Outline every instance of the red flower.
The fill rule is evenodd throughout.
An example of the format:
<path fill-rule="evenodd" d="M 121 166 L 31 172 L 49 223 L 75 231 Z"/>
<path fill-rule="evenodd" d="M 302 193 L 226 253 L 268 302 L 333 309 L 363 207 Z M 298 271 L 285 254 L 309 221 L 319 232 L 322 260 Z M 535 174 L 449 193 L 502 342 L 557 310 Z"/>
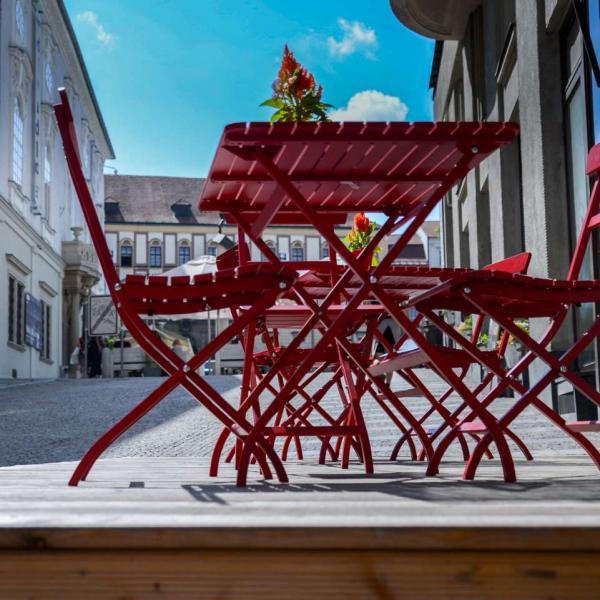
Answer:
<path fill-rule="evenodd" d="M 366 217 L 364 212 L 359 212 L 354 217 L 354 225 L 357 230 L 363 233 L 365 233 L 369 231 L 371 225 L 369 219 Z"/>
<path fill-rule="evenodd" d="M 293 53 L 288 48 L 287 44 L 285 44 L 279 76 L 281 80 L 291 77 L 294 73 L 300 66 L 298 62 L 295 58 Z"/>

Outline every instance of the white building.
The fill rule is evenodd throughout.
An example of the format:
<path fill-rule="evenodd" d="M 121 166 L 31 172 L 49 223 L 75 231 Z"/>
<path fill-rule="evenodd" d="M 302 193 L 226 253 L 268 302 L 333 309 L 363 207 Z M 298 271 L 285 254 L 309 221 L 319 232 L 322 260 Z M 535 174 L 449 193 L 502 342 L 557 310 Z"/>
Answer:
<path fill-rule="evenodd" d="M 0 378 L 57 377 L 78 339 L 81 329 L 81 301 L 99 279 L 96 256 L 88 242 L 83 219 L 67 170 L 52 108 L 57 99 L 57 88 L 63 86 L 67 89 L 73 109 L 82 159 L 99 212 L 103 212 L 104 190 L 103 168 L 105 159 L 114 158 L 109 138 L 70 22 L 62 0 L 0 0 L 0 349 Z"/>

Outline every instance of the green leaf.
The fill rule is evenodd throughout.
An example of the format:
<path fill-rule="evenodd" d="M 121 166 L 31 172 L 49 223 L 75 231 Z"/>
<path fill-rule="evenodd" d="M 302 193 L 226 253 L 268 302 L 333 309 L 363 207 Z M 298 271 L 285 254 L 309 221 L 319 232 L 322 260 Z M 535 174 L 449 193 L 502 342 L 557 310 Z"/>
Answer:
<path fill-rule="evenodd" d="M 271 98 L 261 103 L 259 106 L 266 106 L 274 108 L 281 109 L 285 105 L 284 101 L 280 98 Z"/>

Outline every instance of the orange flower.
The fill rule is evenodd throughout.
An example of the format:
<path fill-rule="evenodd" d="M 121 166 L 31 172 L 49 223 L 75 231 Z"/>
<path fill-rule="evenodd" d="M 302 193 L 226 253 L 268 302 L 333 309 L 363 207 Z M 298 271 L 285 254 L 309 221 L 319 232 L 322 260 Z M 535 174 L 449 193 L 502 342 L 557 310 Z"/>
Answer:
<path fill-rule="evenodd" d="M 364 212 L 359 212 L 354 217 L 354 225 L 357 230 L 363 233 L 368 232 L 370 227 L 370 220 L 366 217 Z"/>

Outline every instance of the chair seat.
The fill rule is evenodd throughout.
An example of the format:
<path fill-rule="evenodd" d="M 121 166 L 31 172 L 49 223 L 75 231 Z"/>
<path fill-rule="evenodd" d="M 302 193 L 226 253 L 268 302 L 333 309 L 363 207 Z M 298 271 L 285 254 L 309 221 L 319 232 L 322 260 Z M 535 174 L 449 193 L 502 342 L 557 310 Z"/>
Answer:
<path fill-rule="evenodd" d="M 271 367 L 275 361 L 281 355 L 286 348 L 278 346 L 273 354 L 267 350 L 255 353 L 253 358 L 258 366 Z M 314 361 L 314 364 L 329 363 L 335 364 L 339 362 L 339 358 L 338 353 L 335 347 L 328 347 L 319 351 Z M 304 360 L 312 348 L 298 348 L 282 366 L 296 366 Z M 352 344 L 357 350 L 359 346 Z"/>
<path fill-rule="evenodd" d="M 410 368 L 423 367 L 429 365 L 430 361 L 424 351 L 419 348 L 408 350 L 395 353 L 388 357 L 371 366 L 369 370 L 372 375 L 380 375 L 401 370 Z M 459 368 L 466 367 L 477 362 L 473 357 L 465 351 L 460 349 L 445 347 L 436 347 L 437 353 L 441 355 L 447 366 L 451 368 Z M 497 360 L 497 354 L 493 351 L 485 351 L 484 354 L 492 359 Z"/>
<path fill-rule="evenodd" d="M 138 314 L 181 314 L 249 305 L 260 299 L 267 290 L 279 289 L 283 292 L 291 287 L 297 274 L 289 268 L 274 266 L 268 263 L 249 263 L 241 267 L 221 269 L 215 272 L 192 276 L 178 276 L 170 277 L 162 275 L 149 276 L 141 275 L 128 275 L 122 283 L 125 294 Z"/>
<path fill-rule="evenodd" d="M 488 304 L 501 308 L 506 317 L 519 318 L 554 316 L 566 304 L 600 301 L 600 280 L 577 280 L 573 281 L 541 278 L 524 275 L 482 270 L 468 272 L 451 279 L 429 290 L 413 291 L 409 294 L 404 306 L 414 306 L 418 308 L 455 310 L 473 313 L 473 306 L 458 293 L 467 290 L 480 297 Z"/>

